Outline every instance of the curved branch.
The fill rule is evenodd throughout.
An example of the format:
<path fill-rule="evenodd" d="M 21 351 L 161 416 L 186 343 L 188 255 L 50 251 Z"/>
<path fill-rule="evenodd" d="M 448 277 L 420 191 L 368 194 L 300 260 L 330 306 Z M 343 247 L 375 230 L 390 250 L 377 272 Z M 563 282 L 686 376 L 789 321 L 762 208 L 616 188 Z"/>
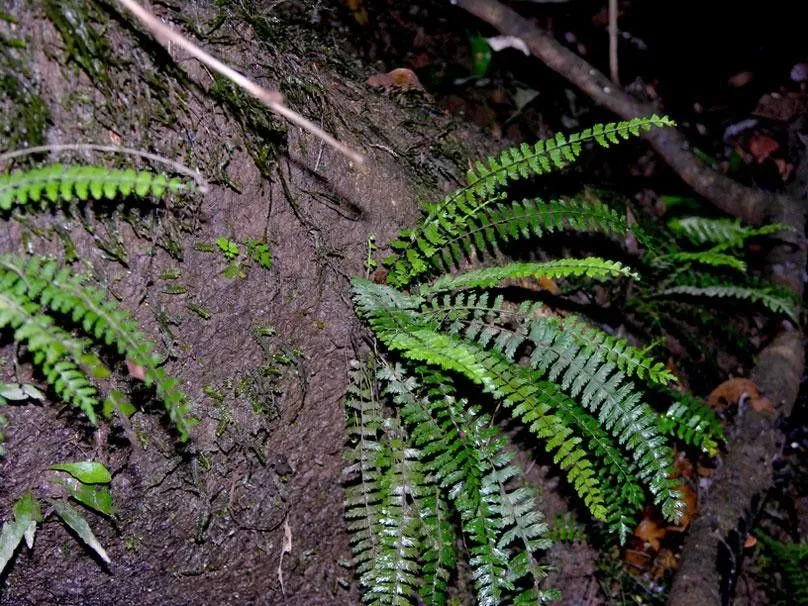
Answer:
<path fill-rule="evenodd" d="M 514 11 L 495 0 L 452 0 L 455 4 L 493 26 L 503 34 L 517 37 L 524 41 L 532 54 L 600 104 L 626 120 L 655 113 L 655 108 L 638 101 L 617 87 L 606 76 Z M 783 209 L 790 201 L 784 197 L 744 186 L 707 166 L 692 151 L 688 142 L 677 129 L 653 129 L 646 137 L 671 168 L 695 191 L 724 212 L 753 225 L 760 225 L 782 215 Z"/>

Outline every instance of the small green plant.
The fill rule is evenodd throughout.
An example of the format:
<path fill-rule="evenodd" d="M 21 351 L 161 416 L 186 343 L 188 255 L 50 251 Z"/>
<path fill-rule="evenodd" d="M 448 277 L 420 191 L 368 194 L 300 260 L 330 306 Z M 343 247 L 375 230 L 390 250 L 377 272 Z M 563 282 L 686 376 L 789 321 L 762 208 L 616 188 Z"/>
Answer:
<path fill-rule="evenodd" d="M 216 246 L 228 262 L 228 266 L 221 274 L 227 278 L 237 277 L 242 278 L 246 277 L 247 258 L 263 269 L 272 269 L 272 255 L 268 244 L 262 241 L 249 239 L 244 239 L 243 244 L 246 248 L 244 256 L 238 243 L 226 237 L 219 237 L 216 241 Z"/>
<path fill-rule="evenodd" d="M 792 543 L 786 543 L 778 541 L 762 532 L 758 532 L 757 536 L 760 546 L 758 562 L 768 578 L 774 581 L 765 588 L 774 604 L 808 604 L 808 542 Z"/>
<path fill-rule="evenodd" d="M 224 237 L 220 237 L 215 241 L 218 248 L 222 253 L 226 260 L 231 261 L 235 260 L 239 256 L 240 252 L 238 244 L 230 239 Z"/>
<path fill-rule="evenodd" d="M 589 142 L 605 147 L 639 135 L 642 131 L 673 124 L 668 118 L 653 117 L 600 125 L 581 132 L 507 150 L 470 170 L 466 185 L 437 203 L 426 205 L 423 220 L 391 243 L 386 286 L 355 277 L 352 284 L 356 312 L 371 328 L 377 353 L 353 368 L 346 402 L 348 441 L 346 511 L 364 601 L 372 604 L 445 603 L 460 534 L 466 544 L 478 601 L 484 604 L 536 604 L 557 594 L 541 585 L 547 572 L 537 553 L 550 544 L 550 534 L 506 437 L 490 412 L 520 423 L 544 446 L 595 519 L 624 540 L 649 495 L 667 520 L 678 521 L 684 508 L 677 482 L 672 479 L 674 437 L 712 453 L 722 435 L 717 419 L 702 403 L 670 388 L 675 376 L 644 351 L 608 333 L 572 309 L 564 295 L 594 281 L 614 290 L 640 280 L 639 274 L 621 262 L 598 257 L 516 261 L 489 267 L 466 269 L 486 260 L 499 260 L 504 247 L 557 232 L 596 233 L 622 240 L 630 234 L 626 216 L 600 202 L 578 197 L 563 200 L 509 199 L 510 183 L 564 168 L 575 161 Z"/>
<path fill-rule="evenodd" d="M 116 512 L 108 486 L 111 481 L 111 473 L 101 464 L 92 460 L 52 465 L 45 482 L 39 482 L 38 489 L 50 493 L 36 499 L 29 489 L 13 504 L 12 519 L 7 520 L 0 531 L 0 573 L 1 575 L 23 541 L 29 550 L 33 549 L 37 527 L 46 521 L 49 516 L 55 515 L 93 552 L 107 565 L 111 562 L 104 548 L 97 539 L 82 512 L 70 502 L 114 520 Z M 41 501 L 49 505 L 46 514 L 42 514 Z"/>
<path fill-rule="evenodd" d="M 365 269 L 365 278 L 369 278 L 372 272 L 379 266 L 374 256 L 378 248 L 376 244 L 376 238 L 375 234 L 369 234 L 367 238 L 367 249 L 366 258 L 363 264 Z"/>

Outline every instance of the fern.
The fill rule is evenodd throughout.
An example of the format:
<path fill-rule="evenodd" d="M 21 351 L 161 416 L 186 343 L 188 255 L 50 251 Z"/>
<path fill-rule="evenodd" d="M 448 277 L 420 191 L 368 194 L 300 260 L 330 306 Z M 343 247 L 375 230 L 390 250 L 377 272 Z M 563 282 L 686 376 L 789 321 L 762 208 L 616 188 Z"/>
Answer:
<path fill-rule="evenodd" d="M 514 238 L 520 234 L 527 238 L 526 232 L 567 228 L 586 231 L 619 222 L 599 204 L 587 209 L 585 204 L 577 204 L 577 210 L 587 210 L 582 217 L 557 211 L 558 203 L 546 203 L 540 200 L 515 203 L 509 208 L 505 205 L 508 195 L 500 190 L 515 181 L 565 168 L 579 157 L 585 143 L 593 141 L 605 148 L 655 127 L 669 126 L 674 123 L 665 117 L 653 116 L 624 122 L 599 125 L 568 137 L 559 133 L 552 139 L 505 150 L 498 158 L 489 157 L 487 164 L 478 161 L 475 171 L 468 171 L 468 185 L 445 197 L 440 203 L 425 205 L 426 216 L 416 229 L 404 231 L 390 247 L 401 252 L 385 261 L 390 268 L 388 283 L 399 288 L 404 287 L 427 272 L 442 259 L 448 264 L 452 258 L 458 263 L 462 251 L 469 253 L 468 246 L 473 240 L 480 249 L 497 245 L 496 234 L 510 233 Z M 488 214 L 486 208 L 499 205 L 499 213 Z"/>
<path fill-rule="evenodd" d="M 619 262 L 605 260 L 595 256 L 583 259 L 564 259 L 533 263 L 510 263 L 506 265 L 473 270 L 462 274 L 447 274 L 436 280 L 433 284 L 422 286 L 420 292 L 424 296 L 447 290 L 494 287 L 503 280 L 529 278 L 545 278 L 554 279 L 570 277 L 583 277 L 603 281 L 620 277 L 628 277 L 639 278 L 639 276 Z"/>
<path fill-rule="evenodd" d="M 702 217 L 686 217 L 674 219 L 668 222 L 669 229 L 676 235 L 684 238 L 696 245 L 710 244 L 717 245 L 722 249 L 733 248 L 741 246 L 750 238 L 770 235 L 788 228 L 777 223 L 756 228 L 743 226 L 739 220 L 729 219 L 710 219 Z"/>
<path fill-rule="evenodd" d="M 798 322 L 795 307 L 792 299 L 784 297 L 781 291 L 775 288 L 768 287 L 764 288 L 756 288 L 741 286 L 719 285 L 702 287 L 692 286 L 675 286 L 664 289 L 656 293 L 656 296 L 664 297 L 684 295 L 693 297 L 710 298 L 729 298 L 742 301 L 744 300 L 755 303 L 759 303 L 774 314 L 781 314 L 786 316 L 796 323 Z"/>
<path fill-rule="evenodd" d="M 767 572 L 772 576 L 777 575 L 780 579 L 775 584 L 771 592 L 784 603 L 797 604 L 808 604 L 808 548 L 808 542 L 792 543 L 785 543 L 778 541 L 760 531 L 757 535 L 761 543 L 765 557 Z"/>
<path fill-rule="evenodd" d="M 33 202 L 58 201 L 115 199 L 129 196 L 161 198 L 167 193 L 175 193 L 188 190 L 189 186 L 185 181 L 146 171 L 136 171 L 132 169 L 112 169 L 101 166 L 89 166 L 85 165 L 69 166 L 54 164 L 29 170 L 22 170 L 0 175 L 0 210 L 9 210 L 14 205 L 25 205 Z"/>
<path fill-rule="evenodd" d="M 634 517 L 645 505 L 647 491 L 669 521 L 679 520 L 684 506 L 678 485 L 672 478 L 671 435 L 713 453 L 721 434 L 715 418 L 694 402 L 683 398 L 662 415 L 646 404 L 652 394 L 671 400 L 672 373 L 645 352 L 587 322 L 584 318 L 529 300 L 516 304 L 504 299 L 510 284 L 526 279 L 591 279 L 613 284 L 619 279 L 639 280 L 640 275 L 621 262 L 598 257 L 521 262 L 456 271 L 458 267 L 490 256 L 498 259 L 502 245 L 563 230 L 600 233 L 621 238 L 628 234 L 627 216 L 601 203 L 581 199 L 509 201 L 507 188 L 512 182 L 565 167 L 579 158 L 586 140 L 608 146 L 648 128 L 671 124 L 666 118 L 655 117 L 617 124 L 601 125 L 577 134 L 510 149 L 469 171 L 467 185 L 425 209 L 424 219 L 393 242 L 386 286 L 358 278 L 351 281 L 355 309 L 385 350 L 373 379 L 354 375 L 347 401 L 353 472 L 365 469 L 367 479 L 348 488 L 348 523 L 354 534 L 356 561 L 366 600 L 381 600 L 373 585 L 393 579 L 389 569 L 371 569 L 367 563 L 379 561 L 377 553 L 408 562 L 407 574 L 424 573 L 420 585 L 408 577 L 402 587 L 385 587 L 411 597 L 417 592 L 426 603 L 445 603 L 449 572 L 456 558 L 447 511 L 453 511 L 468 550 L 478 601 L 484 604 L 537 603 L 553 595 L 541 586 L 546 572 L 536 556 L 549 545 L 548 530 L 514 460 L 508 439 L 483 409 L 488 404 L 519 423 L 538 439 L 592 514 L 625 540 L 634 527 Z M 393 543 L 382 545 L 381 537 L 395 534 L 380 513 L 392 510 L 382 478 L 390 477 L 390 483 L 410 495 L 411 514 L 398 502 L 401 527 L 419 551 L 403 553 Z M 656 257 L 658 268 L 700 262 L 695 258 Z M 478 404 L 458 395 L 454 383 L 464 379 L 464 394 L 481 399 Z M 435 280 L 425 279 L 433 271 L 442 273 Z M 377 380 L 387 387 L 370 387 Z"/>
<path fill-rule="evenodd" d="M 109 346 L 129 362 L 143 370 L 143 381 L 154 390 L 165 406 L 167 412 L 182 441 L 186 441 L 194 421 L 190 415 L 190 405 L 175 378 L 168 376 L 161 367 L 162 358 L 155 353 L 153 344 L 140 330 L 128 312 L 121 309 L 100 290 L 87 284 L 83 278 L 55 261 L 37 257 L 26 259 L 4 254 L 0 259 L 0 327 L 10 327 L 15 341 L 25 345 L 54 393 L 63 400 L 78 407 L 93 425 L 97 423 L 101 397 L 94 380 L 106 378 L 110 373 L 92 349 L 97 346 Z M 101 166 L 48 166 L 0 175 L 0 210 L 9 210 L 15 205 L 60 201 L 113 199 L 130 196 L 155 198 L 190 189 L 191 185 L 179 179 L 146 171 L 109 169 Z M 80 332 L 80 336 L 74 336 L 70 329 Z"/>

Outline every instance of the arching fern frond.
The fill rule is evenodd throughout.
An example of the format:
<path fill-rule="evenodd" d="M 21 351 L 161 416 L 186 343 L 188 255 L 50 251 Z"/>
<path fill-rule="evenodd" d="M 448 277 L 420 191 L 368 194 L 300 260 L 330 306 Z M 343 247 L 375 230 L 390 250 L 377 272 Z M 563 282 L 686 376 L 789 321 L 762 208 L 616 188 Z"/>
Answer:
<path fill-rule="evenodd" d="M 639 279 L 639 275 L 619 262 L 606 260 L 598 257 L 590 257 L 579 259 L 561 259 L 542 262 L 515 262 L 504 265 L 473 270 L 459 274 L 445 274 L 430 285 L 422 286 L 420 292 L 422 296 L 428 296 L 441 291 L 451 290 L 493 287 L 506 280 L 516 280 L 526 278 L 542 278 L 557 279 L 571 277 L 584 277 L 600 281 L 622 277 Z"/>
<path fill-rule="evenodd" d="M 713 267 L 726 267 L 738 271 L 745 272 L 747 268 L 746 263 L 734 255 L 719 252 L 715 249 L 711 249 L 706 251 L 690 252 L 675 252 L 663 255 L 654 259 L 653 263 L 662 267 L 685 264 L 696 264 L 705 265 Z"/>
<path fill-rule="evenodd" d="M 773 313 L 785 315 L 793 321 L 797 322 L 795 303 L 791 298 L 784 297 L 781 291 L 772 287 L 764 287 L 758 288 L 743 286 L 717 285 L 704 287 L 692 286 L 674 286 L 658 291 L 654 296 L 665 297 L 683 295 L 707 299 L 716 298 L 726 298 L 738 300 L 744 300 L 761 305 Z"/>
<path fill-rule="evenodd" d="M 0 175 L 0 210 L 8 210 L 14 205 L 24 205 L 34 202 L 52 202 L 78 200 L 85 201 L 91 198 L 97 200 L 105 199 L 109 200 L 129 196 L 161 198 L 167 193 L 176 193 L 189 190 L 190 185 L 181 179 L 174 178 L 144 170 L 138 171 L 131 169 L 113 169 L 102 166 L 80 165 L 66 166 L 59 163 L 29 170 L 21 170 Z"/>
<path fill-rule="evenodd" d="M 435 476 L 459 512 L 470 540 L 480 542 L 472 550 L 479 572 L 476 583 L 480 601 L 484 603 L 486 596 L 503 599 L 510 593 L 512 603 L 536 603 L 553 595 L 540 586 L 548 571 L 534 557 L 534 551 L 549 548 L 543 516 L 536 508 L 535 495 L 525 486 L 510 487 L 512 483 L 524 474 L 513 461 L 513 454 L 505 449 L 508 440 L 479 408 L 455 397 L 453 387 L 435 370 L 422 365 L 415 370 L 425 383 L 423 388 L 400 367 L 386 369 L 381 375 L 389 384 L 389 391 L 412 430 L 412 438 L 422 449 L 425 465 Z M 529 580 L 529 588 L 511 592 L 525 579 Z M 475 520 L 481 509 L 487 511 L 486 522 Z"/>
<path fill-rule="evenodd" d="M 742 225 L 739 220 L 723 218 L 713 219 L 695 216 L 674 219 L 668 222 L 668 226 L 675 235 L 685 238 L 695 245 L 713 244 L 718 245 L 721 249 L 732 248 L 743 245 L 746 240 L 755 237 L 770 235 L 789 228 L 780 224 L 771 224 L 756 228 Z"/>
<path fill-rule="evenodd" d="M 528 231 L 542 231 L 542 225 L 557 229 L 562 227 L 587 231 L 586 223 L 603 228 L 603 221 L 596 218 L 604 207 L 599 204 L 591 207 L 593 220 L 575 221 L 575 212 L 548 214 L 540 212 L 555 205 L 537 200 L 535 205 L 514 203 L 508 210 L 506 193 L 499 191 L 513 181 L 563 168 L 580 156 L 584 142 L 594 141 L 605 148 L 655 127 L 673 126 L 671 119 L 654 115 L 649 118 L 639 118 L 626 122 L 603 124 L 569 136 L 558 134 L 552 139 L 505 150 L 498 159 L 490 157 L 487 164 L 477 163 L 476 170 L 468 173 L 468 184 L 444 198 L 440 203 L 425 205 L 426 215 L 415 229 L 403 231 L 391 246 L 397 253 L 384 262 L 390 267 L 388 283 L 401 289 L 436 265 L 441 270 L 441 261 L 447 266 L 469 252 L 472 241 L 481 249 L 497 246 L 497 238 L 510 234 L 510 238 L 526 237 Z M 555 216 L 558 222 L 547 222 Z"/>
<path fill-rule="evenodd" d="M 482 198 L 495 192 L 498 188 L 507 186 L 510 182 L 563 169 L 576 160 L 581 153 L 585 143 L 593 141 L 603 147 L 619 143 L 654 127 L 674 126 L 674 122 L 668 118 L 654 115 L 649 118 L 637 118 L 629 121 L 596 125 L 583 131 L 566 136 L 562 133 L 558 133 L 552 138 L 539 141 L 532 147 L 526 144 L 506 149 L 500 153 L 499 158 L 489 157 L 487 163 L 477 162 L 474 170 L 470 170 L 467 175 L 469 186 L 477 196 Z"/>
<path fill-rule="evenodd" d="M 724 431 L 716 414 L 701 400 L 691 395 L 666 389 L 662 392 L 673 402 L 660 418 L 659 427 L 663 434 L 677 437 L 686 444 L 695 446 L 710 456 L 716 456 L 720 442 L 725 442 Z"/>
<path fill-rule="evenodd" d="M 131 362 L 143 368 L 145 385 L 153 386 L 182 440 L 187 440 L 194 422 L 190 415 L 190 404 L 181 390 L 176 379 L 168 376 L 161 367 L 162 357 L 154 353 L 153 343 L 140 331 L 137 324 L 128 312 L 120 308 L 101 291 L 86 284 L 83 277 L 62 266 L 57 261 L 34 257 L 26 260 L 10 255 L 2 255 L 0 259 L 0 278 L 3 292 L 15 295 L 31 302 L 37 310 L 42 306 L 80 326 L 86 335 L 97 342 L 110 346 Z M 95 416 L 87 411 L 88 401 L 81 407 L 91 420 L 95 423 Z M 37 313 L 28 324 L 34 325 Z M 88 355 L 82 351 L 81 357 Z"/>

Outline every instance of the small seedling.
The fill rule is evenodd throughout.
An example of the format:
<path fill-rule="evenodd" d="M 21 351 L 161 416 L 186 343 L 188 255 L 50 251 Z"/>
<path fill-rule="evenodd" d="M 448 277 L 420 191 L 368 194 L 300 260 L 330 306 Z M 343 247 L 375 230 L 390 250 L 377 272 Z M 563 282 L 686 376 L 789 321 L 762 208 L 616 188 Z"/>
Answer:
<path fill-rule="evenodd" d="M 216 245 L 228 261 L 233 261 L 240 255 L 240 251 L 237 243 L 224 237 L 219 237 L 216 241 Z"/>

